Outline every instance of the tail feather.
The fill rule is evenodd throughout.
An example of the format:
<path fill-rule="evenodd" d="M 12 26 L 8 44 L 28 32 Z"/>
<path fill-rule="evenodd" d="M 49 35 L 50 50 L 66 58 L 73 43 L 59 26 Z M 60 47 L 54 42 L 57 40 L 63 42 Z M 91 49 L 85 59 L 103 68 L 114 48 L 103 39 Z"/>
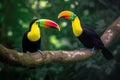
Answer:
<path fill-rule="evenodd" d="M 113 55 L 109 50 L 104 47 L 102 50 L 102 52 L 105 58 L 109 60 L 112 59 L 113 59 Z"/>

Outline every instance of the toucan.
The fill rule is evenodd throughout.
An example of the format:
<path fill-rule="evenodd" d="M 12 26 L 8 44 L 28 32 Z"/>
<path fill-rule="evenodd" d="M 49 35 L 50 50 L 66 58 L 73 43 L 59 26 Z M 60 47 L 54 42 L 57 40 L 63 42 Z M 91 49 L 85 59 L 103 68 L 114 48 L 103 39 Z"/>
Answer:
<path fill-rule="evenodd" d="M 112 59 L 113 59 L 113 55 L 112 54 L 104 45 L 101 39 L 100 40 L 100 36 L 91 28 L 87 26 L 83 26 L 81 23 L 80 19 L 79 18 L 74 12 L 68 10 L 64 10 L 66 11 L 63 11 L 58 14 L 58 18 L 64 18 L 69 20 L 72 21 L 72 27 L 73 33 L 86 48 L 93 49 L 91 50 L 98 49 L 102 51 L 100 52 L 102 52 L 104 57 L 109 60 Z"/>
<path fill-rule="evenodd" d="M 60 29 L 59 25 L 55 22 L 51 20 L 47 19 L 34 19 L 30 24 L 29 26 L 29 30 L 24 33 L 22 41 L 22 48 L 24 53 L 30 53 L 37 52 L 37 51 L 41 52 L 40 43 L 41 45 L 41 35 L 40 31 L 41 33 L 40 29 L 41 27 L 50 28 L 54 28 L 60 31 Z"/>

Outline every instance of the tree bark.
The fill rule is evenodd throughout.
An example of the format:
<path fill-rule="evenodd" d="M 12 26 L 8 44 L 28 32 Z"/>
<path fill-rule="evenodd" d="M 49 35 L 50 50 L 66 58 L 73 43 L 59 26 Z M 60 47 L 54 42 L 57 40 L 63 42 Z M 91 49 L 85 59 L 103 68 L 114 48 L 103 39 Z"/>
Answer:
<path fill-rule="evenodd" d="M 90 58 L 91 57 L 96 54 L 96 51 L 93 55 L 89 49 L 85 50 L 81 50 L 65 51 L 61 50 L 55 51 L 43 51 L 42 54 L 37 53 L 37 52 L 35 53 L 27 54 L 20 52 L 19 52 L 15 50 L 9 49 L 5 47 L 2 45 L 0 45 L 0 61 L 4 63 L 6 63 L 13 66 L 26 67 L 36 67 L 40 65 L 45 64 L 57 62 L 67 63 L 68 62 L 83 61 Z M 101 39 L 106 47 L 107 47 L 111 44 L 113 40 L 115 40 L 119 34 L 120 32 L 120 17 L 114 21 L 106 30 L 101 37 Z"/>

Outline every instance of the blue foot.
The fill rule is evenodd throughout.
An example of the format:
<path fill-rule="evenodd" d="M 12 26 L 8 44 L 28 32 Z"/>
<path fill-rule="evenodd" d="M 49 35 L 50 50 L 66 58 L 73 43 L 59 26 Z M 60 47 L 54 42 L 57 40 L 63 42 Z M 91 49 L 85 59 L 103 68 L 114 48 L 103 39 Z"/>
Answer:
<path fill-rule="evenodd" d="M 95 48 L 94 47 L 91 49 L 92 53 L 93 54 L 94 54 Z"/>
<path fill-rule="evenodd" d="M 41 54 L 42 54 L 42 51 L 40 50 L 36 51 Z"/>
<path fill-rule="evenodd" d="M 32 52 L 26 51 L 26 54 L 30 54 Z"/>

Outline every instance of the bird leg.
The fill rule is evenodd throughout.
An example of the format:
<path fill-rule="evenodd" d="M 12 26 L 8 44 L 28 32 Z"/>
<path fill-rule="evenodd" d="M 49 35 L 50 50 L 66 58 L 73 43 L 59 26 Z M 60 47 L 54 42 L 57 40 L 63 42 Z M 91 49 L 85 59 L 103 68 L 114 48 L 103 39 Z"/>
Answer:
<path fill-rule="evenodd" d="M 91 50 L 92 54 L 94 54 L 95 49 L 94 46 Z"/>
<path fill-rule="evenodd" d="M 32 52 L 26 51 L 26 54 L 30 54 Z"/>
<path fill-rule="evenodd" d="M 41 54 L 42 54 L 42 51 L 40 50 L 36 51 Z M 30 54 L 32 52 L 26 51 L 26 54 Z"/>
<path fill-rule="evenodd" d="M 42 51 L 40 50 L 36 51 L 42 55 Z"/>

